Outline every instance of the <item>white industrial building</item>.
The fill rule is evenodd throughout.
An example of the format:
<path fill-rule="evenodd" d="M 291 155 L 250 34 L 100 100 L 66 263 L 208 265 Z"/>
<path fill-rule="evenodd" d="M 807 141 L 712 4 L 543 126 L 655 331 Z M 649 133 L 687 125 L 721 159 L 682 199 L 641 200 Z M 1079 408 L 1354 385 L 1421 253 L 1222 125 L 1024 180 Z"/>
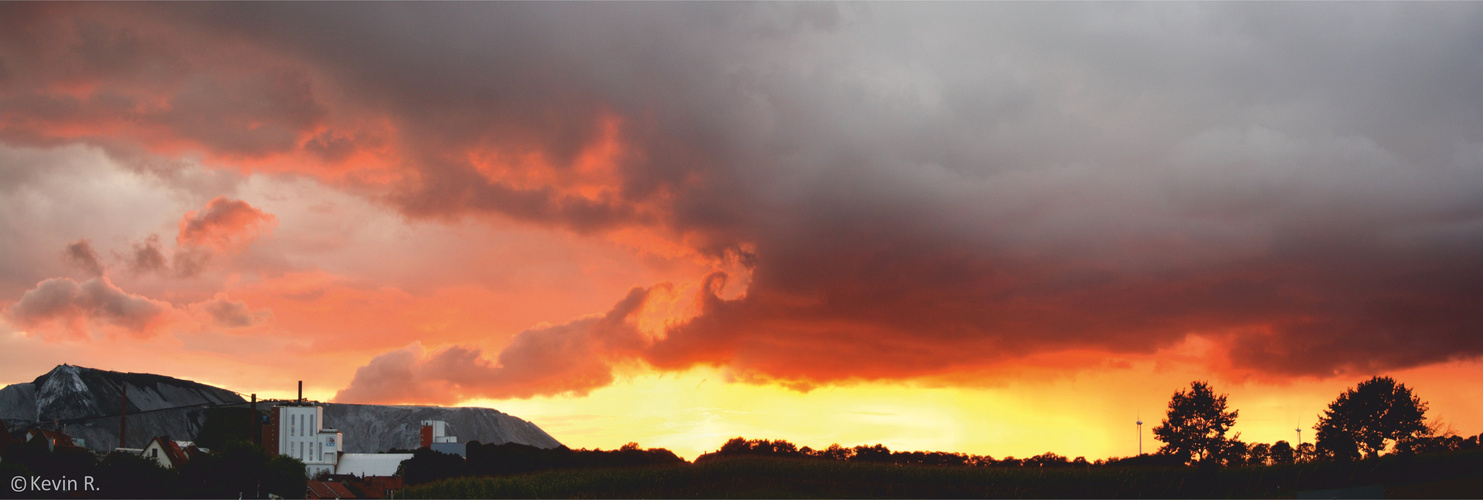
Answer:
<path fill-rule="evenodd" d="M 320 405 L 304 405 L 276 406 L 279 431 L 277 449 L 279 453 L 305 462 L 308 475 L 312 478 L 323 472 L 334 473 L 343 447 L 343 434 L 335 429 L 326 429 L 323 425 L 323 409 Z"/>
<path fill-rule="evenodd" d="M 422 420 L 421 425 L 421 447 L 428 448 L 437 452 L 456 455 L 467 459 L 467 444 L 458 442 L 457 436 L 448 435 L 448 426 L 445 421 L 437 420 Z"/>
<path fill-rule="evenodd" d="M 280 404 L 274 407 L 269 417 L 269 424 L 264 430 L 264 445 L 272 453 L 286 455 L 305 462 L 307 475 L 312 479 L 322 473 L 355 475 L 361 477 L 379 476 L 388 477 L 394 476 L 401 462 L 411 458 L 413 454 L 356 454 L 344 453 L 345 445 L 342 433 L 336 429 L 324 427 L 322 406 L 300 400 Z"/>

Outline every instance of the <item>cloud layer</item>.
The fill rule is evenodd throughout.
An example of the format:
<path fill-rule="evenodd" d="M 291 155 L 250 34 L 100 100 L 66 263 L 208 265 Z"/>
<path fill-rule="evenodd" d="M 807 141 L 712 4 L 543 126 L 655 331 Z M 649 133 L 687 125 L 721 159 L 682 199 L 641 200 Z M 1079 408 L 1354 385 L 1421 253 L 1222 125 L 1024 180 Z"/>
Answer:
<path fill-rule="evenodd" d="M 413 221 L 507 220 L 599 238 L 628 235 L 641 252 L 704 260 L 731 273 L 694 276 L 696 310 L 650 336 L 631 327 L 632 293 L 604 316 L 522 331 L 496 356 L 454 341 L 429 353 L 419 344 L 377 356 L 338 397 L 345 400 L 396 400 L 403 382 L 448 399 L 580 392 L 610 382 L 613 364 L 637 359 L 665 370 L 705 364 L 727 366 L 741 377 L 799 383 L 939 376 L 1075 350 L 1148 355 L 1196 336 L 1216 343 L 1211 368 L 1261 376 L 1317 375 L 1415 366 L 1482 355 L 1483 264 L 1473 255 L 1483 244 L 1483 77 L 1475 48 L 1483 44 L 1483 9 L 1473 5 L 1254 5 L 502 4 L 273 4 L 0 6 L 0 141 L 37 146 L 83 141 L 122 155 L 199 155 L 219 167 L 312 178 L 374 201 Z M 275 224 L 272 216 L 242 202 L 219 197 L 179 221 L 180 246 L 233 249 Z M 134 268 L 161 267 L 163 260 L 135 252 Z"/>

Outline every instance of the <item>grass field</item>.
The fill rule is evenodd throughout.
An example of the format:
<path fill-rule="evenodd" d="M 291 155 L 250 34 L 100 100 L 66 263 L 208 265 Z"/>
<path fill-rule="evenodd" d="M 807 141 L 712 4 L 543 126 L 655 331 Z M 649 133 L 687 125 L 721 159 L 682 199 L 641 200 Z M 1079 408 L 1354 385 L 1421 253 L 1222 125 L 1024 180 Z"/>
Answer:
<path fill-rule="evenodd" d="M 1475 451 L 1432 456 L 1391 457 L 1348 464 L 1316 464 L 1218 469 L 1117 467 L 1057 468 L 982 468 L 880 465 L 819 460 L 761 458 L 734 458 L 695 464 L 639 468 L 562 470 L 503 477 L 459 478 L 408 488 L 409 498 L 958 498 L 981 497 L 1043 498 L 1292 498 L 1302 491 L 1372 486 L 1382 487 L 1387 498 L 1483 498 L 1483 452 Z"/>

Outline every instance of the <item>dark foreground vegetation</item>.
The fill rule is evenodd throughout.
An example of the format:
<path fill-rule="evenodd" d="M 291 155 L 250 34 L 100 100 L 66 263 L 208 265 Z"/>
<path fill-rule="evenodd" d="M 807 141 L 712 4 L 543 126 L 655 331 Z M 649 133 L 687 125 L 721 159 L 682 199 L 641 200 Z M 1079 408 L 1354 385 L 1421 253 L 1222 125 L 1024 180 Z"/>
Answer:
<path fill-rule="evenodd" d="M 177 469 L 165 469 L 154 460 L 127 453 L 111 453 L 99 460 L 92 452 L 74 447 L 59 447 L 50 450 L 44 441 L 39 439 L 23 443 L 13 443 L 0 454 L 0 479 L 9 481 L 18 476 L 24 478 L 35 476 L 51 479 L 68 478 L 78 480 L 93 477 L 93 490 L 80 483 L 68 491 L 16 491 L 8 485 L 0 490 L 0 498 L 265 498 L 272 494 L 288 498 L 302 498 L 306 487 L 305 466 L 303 462 L 283 455 L 271 456 L 260 447 L 242 442 L 230 442 L 208 453 L 200 454 Z"/>
<path fill-rule="evenodd" d="M 1260 467 L 1148 467 L 1140 466 L 988 467 L 899 465 L 812 459 L 752 457 L 720 458 L 689 465 L 547 471 L 523 475 L 453 479 L 408 488 L 408 498 L 968 498 L 972 497 L 1087 498 L 1294 498 L 1299 492 L 1360 487 L 1379 487 L 1387 498 L 1475 498 L 1483 493 L 1483 452 L 1473 450 L 1414 456 L 1388 456 L 1351 462 L 1326 462 Z"/>
<path fill-rule="evenodd" d="M 413 451 L 413 457 L 403 462 L 398 473 L 410 484 L 420 484 L 448 478 L 487 475 L 491 476 L 516 474 L 557 469 L 579 469 L 673 465 L 686 463 L 683 459 L 666 449 L 639 449 L 637 444 L 630 443 L 617 450 L 574 450 L 564 447 L 545 449 L 514 443 L 490 445 L 473 442 L 467 445 L 467 459 L 454 455 L 435 452 L 425 448 Z"/>

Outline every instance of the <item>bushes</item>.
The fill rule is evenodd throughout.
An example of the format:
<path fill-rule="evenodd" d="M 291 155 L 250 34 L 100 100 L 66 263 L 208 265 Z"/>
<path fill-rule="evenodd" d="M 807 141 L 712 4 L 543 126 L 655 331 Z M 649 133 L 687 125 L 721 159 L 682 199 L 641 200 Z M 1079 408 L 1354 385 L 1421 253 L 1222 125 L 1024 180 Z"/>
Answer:
<path fill-rule="evenodd" d="M 408 484 L 421 484 L 448 478 L 481 475 L 510 475 L 557 469 L 629 467 L 686 463 L 667 449 L 640 449 L 636 443 L 630 443 L 617 450 L 574 450 L 564 447 L 545 449 L 514 443 L 489 445 L 473 442 L 467 445 L 467 461 L 455 455 L 435 452 L 425 448 L 414 451 L 411 459 L 403 462 L 401 469 Z"/>
<path fill-rule="evenodd" d="M 935 467 L 760 456 L 717 457 L 695 465 L 558 470 L 523 475 L 456 479 L 409 488 L 408 497 L 450 498 L 914 498 L 1014 497 L 1021 498 L 1099 498 L 1290 497 L 1303 491 L 1382 484 L 1388 492 L 1425 491 L 1434 496 L 1474 497 L 1477 489 L 1464 489 L 1483 478 L 1483 450 L 1426 456 L 1398 456 L 1347 463 L 1312 463 L 1265 467 L 1218 468 L 1213 462 L 1204 469 L 1189 467 Z M 1168 460 L 1179 460 L 1167 456 L 1143 455 Z"/>
<path fill-rule="evenodd" d="M 106 456 L 99 466 L 99 487 L 101 495 L 113 498 L 176 498 L 184 496 L 176 472 L 163 468 L 154 460 L 141 457 L 135 454 L 115 452 Z"/>

